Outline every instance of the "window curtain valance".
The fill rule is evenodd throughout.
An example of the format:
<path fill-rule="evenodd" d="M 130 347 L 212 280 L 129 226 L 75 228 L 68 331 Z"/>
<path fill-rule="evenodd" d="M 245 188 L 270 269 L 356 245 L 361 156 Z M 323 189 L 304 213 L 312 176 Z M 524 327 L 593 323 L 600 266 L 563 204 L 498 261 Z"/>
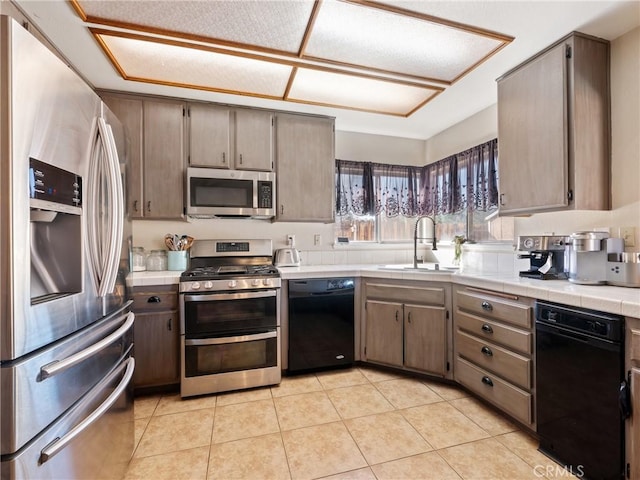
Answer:
<path fill-rule="evenodd" d="M 411 217 L 419 215 L 450 214 L 466 209 L 484 211 L 497 206 L 498 200 L 497 155 L 497 138 L 423 167 L 340 160 L 336 160 L 336 213 L 341 216 L 352 214 L 357 216 L 370 215 L 402 216 Z"/>

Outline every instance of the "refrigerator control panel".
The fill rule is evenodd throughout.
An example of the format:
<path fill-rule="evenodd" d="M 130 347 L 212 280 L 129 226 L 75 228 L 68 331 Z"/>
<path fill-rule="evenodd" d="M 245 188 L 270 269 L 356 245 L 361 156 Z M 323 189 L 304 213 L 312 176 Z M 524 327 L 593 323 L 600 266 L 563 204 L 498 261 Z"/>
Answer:
<path fill-rule="evenodd" d="M 82 178 L 76 174 L 54 166 L 33 158 L 29 158 L 29 190 L 30 198 L 35 199 L 44 200 L 74 207 L 81 207 L 82 203 Z"/>

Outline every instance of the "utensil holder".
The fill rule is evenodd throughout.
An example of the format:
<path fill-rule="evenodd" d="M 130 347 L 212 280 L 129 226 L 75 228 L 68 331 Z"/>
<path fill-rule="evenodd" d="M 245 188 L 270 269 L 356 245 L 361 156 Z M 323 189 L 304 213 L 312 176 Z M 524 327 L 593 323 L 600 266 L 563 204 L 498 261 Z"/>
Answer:
<path fill-rule="evenodd" d="M 187 269 L 188 251 L 168 251 L 168 270 L 173 271 L 183 271 Z"/>

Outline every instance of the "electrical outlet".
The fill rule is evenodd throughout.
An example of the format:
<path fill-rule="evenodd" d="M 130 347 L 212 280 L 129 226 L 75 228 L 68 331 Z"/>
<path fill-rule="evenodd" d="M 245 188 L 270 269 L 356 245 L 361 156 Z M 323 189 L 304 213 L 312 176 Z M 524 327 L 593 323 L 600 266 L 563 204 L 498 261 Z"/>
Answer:
<path fill-rule="evenodd" d="M 628 227 L 619 227 L 619 237 L 624 240 L 625 247 L 631 247 L 635 246 L 635 227 L 630 226 Z"/>
<path fill-rule="evenodd" d="M 316 246 L 320 244 L 321 242 L 321 235 L 319 234 L 315 234 L 314 237 L 314 245 Z"/>
<path fill-rule="evenodd" d="M 295 235 L 291 234 L 287 234 L 286 239 L 287 237 L 287 245 L 291 247 L 293 247 L 295 244 Z"/>

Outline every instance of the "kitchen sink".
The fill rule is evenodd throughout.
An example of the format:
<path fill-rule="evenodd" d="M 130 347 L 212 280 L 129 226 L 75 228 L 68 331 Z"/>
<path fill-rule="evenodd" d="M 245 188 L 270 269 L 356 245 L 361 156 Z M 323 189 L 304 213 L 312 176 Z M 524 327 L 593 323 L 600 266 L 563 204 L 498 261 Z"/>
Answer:
<path fill-rule="evenodd" d="M 402 264 L 380 265 L 377 268 L 381 270 L 400 271 L 425 272 L 423 273 L 451 273 L 452 269 L 448 267 L 441 268 L 439 263 L 421 263 L 415 267 L 411 264 Z"/>

